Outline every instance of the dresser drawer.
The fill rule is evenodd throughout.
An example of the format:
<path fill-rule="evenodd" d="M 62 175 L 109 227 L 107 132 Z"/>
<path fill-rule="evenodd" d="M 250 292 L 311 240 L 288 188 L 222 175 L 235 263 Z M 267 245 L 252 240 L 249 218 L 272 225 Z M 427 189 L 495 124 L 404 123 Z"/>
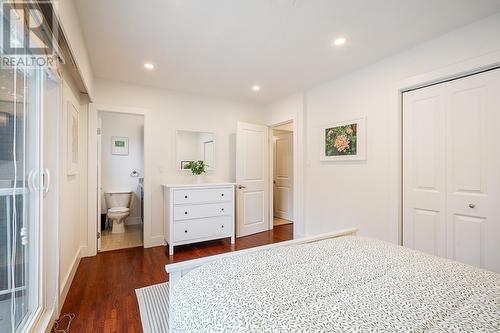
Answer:
<path fill-rule="evenodd" d="M 232 215 L 233 209 L 233 202 L 223 202 L 221 203 L 190 205 L 174 206 L 174 212 L 173 216 L 175 221 L 193 219 L 209 217 L 223 216 L 228 215 Z"/>
<path fill-rule="evenodd" d="M 215 217 L 203 219 L 198 219 L 190 220 L 174 223 L 173 228 L 174 238 L 174 242 L 179 242 L 220 236 L 221 238 L 225 236 L 229 237 L 233 234 L 232 225 L 232 218 L 229 216 L 223 216 L 219 217 Z"/>
<path fill-rule="evenodd" d="M 197 189 L 179 189 L 173 191 L 173 201 L 174 205 L 185 204 L 207 203 L 214 202 L 221 202 L 232 201 L 233 189 L 229 187 L 223 187 L 221 188 Z"/>

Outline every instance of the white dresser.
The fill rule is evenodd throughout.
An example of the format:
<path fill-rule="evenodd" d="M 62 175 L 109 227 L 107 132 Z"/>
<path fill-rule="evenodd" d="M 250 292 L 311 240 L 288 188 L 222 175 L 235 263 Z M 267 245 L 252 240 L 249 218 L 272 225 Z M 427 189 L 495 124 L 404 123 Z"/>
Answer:
<path fill-rule="evenodd" d="M 231 237 L 231 244 L 234 244 L 235 216 L 235 201 L 234 183 L 218 183 L 216 184 L 181 184 L 175 185 L 167 184 L 163 185 L 164 193 L 164 220 L 165 240 L 169 247 L 169 254 L 173 256 L 174 250 L 174 246 L 205 241 L 224 238 Z"/>

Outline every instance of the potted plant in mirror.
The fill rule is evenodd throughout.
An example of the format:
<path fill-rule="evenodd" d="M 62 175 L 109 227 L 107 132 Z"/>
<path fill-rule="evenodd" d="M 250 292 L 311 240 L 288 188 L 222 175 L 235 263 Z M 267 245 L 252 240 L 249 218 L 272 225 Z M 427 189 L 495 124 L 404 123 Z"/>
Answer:
<path fill-rule="evenodd" d="M 199 161 L 191 161 L 187 164 L 187 168 L 190 169 L 196 180 L 194 181 L 198 184 L 202 183 L 203 181 L 203 174 L 207 172 L 206 171 L 207 166 L 205 162 L 201 160 L 197 160 Z"/>

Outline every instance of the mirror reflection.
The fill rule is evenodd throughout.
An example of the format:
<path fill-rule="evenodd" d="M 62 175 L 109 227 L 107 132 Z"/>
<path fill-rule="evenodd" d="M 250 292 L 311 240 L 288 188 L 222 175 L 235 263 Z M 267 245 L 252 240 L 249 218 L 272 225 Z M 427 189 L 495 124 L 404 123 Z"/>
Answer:
<path fill-rule="evenodd" d="M 214 133 L 208 132 L 202 132 L 178 130 L 176 140 L 177 148 L 176 146 L 177 154 L 177 166 L 179 170 L 184 170 L 188 169 L 187 165 L 192 161 L 203 160 L 207 165 L 209 170 L 213 170 L 215 166 L 215 137 Z"/>

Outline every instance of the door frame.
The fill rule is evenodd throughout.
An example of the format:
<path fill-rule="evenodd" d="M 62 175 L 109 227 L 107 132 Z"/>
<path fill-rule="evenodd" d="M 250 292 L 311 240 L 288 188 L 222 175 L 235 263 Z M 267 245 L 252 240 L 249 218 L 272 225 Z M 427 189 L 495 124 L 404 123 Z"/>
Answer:
<path fill-rule="evenodd" d="M 269 230 L 273 230 L 274 207 L 273 204 L 274 197 L 273 186 L 273 153 L 274 149 L 273 144 L 273 131 L 276 127 L 290 123 L 293 123 L 293 189 L 293 239 L 307 236 L 306 235 L 304 228 L 302 216 L 303 200 L 303 177 L 299 176 L 303 174 L 303 161 L 300 157 L 304 155 L 299 155 L 301 147 L 303 148 L 304 143 L 303 138 L 303 131 L 300 131 L 299 126 L 298 117 L 295 116 L 282 121 L 268 125 L 269 131 L 269 222 Z"/>
<path fill-rule="evenodd" d="M 403 246 L 403 224 L 404 196 L 403 151 L 403 117 L 404 113 L 403 106 L 403 93 L 408 91 L 413 90 L 480 73 L 500 67 L 500 51 L 496 51 L 487 54 L 450 65 L 443 68 L 405 79 L 397 82 L 391 90 L 392 99 L 394 103 L 392 107 L 396 116 L 393 128 L 397 131 L 396 136 L 397 140 L 393 140 L 395 146 L 391 150 L 396 152 L 393 157 L 393 163 L 391 163 L 391 173 L 397 175 L 393 180 L 394 184 L 390 184 L 394 191 L 390 191 L 391 195 L 396 196 L 389 201 L 395 203 L 392 210 L 393 220 L 397 222 L 398 238 L 398 243 Z"/>
<path fill-rule="evenodd" d="M 270 127 L 269 135 L 270 147 L 270 176 L 269 174 L 271 191 L 270 194 L 270 222 L 271 226 L 270 227 L 270 231 L 274 226 L 273 222 L 274 216 L 274 171 L 275 173 L 274 166 L 275 143 L 274 140 L 274 132 L 280 125 Z M 294 186 L 293 181 L 294 177 L 293 162 L 293 153 L 294 143 L 293 141 L 294 135 L 293 131 L 291 132 L 292 136 L 292 195 L 294 195 L 293 186 Z M 292 223 L 294 222 L 295 216 L 295 206 L 292 209 Z M 282 125 L 293 123 L 293 121 L 290 121 L 283 124 Z"/>
<path fill-rule="evenodd" d="M 97 253 L 97 234 L 98 230 L 97 221 L 99 212 L 97 210 L 97 200 L 101 200 L 98 196 L 99 189 L 97 187 L 97 170 L 98 166 L 97 155 L 97 138 L 98 112 L 112 112 L 126 114 L 142 115 L 144 122 L 144 202 L 143 241 L 143 248 L 151 247 L 163 244 L 163 236 L 160 243 L 152 234 L 151 195 L 151 182 L 152 168 L 150 147 L 151 133 L 151 127 L 150 112 L 148 109 L 124 107 L 112 105 L 89 103 L 88 131 L 88 219 L 87 223 L 88 251 L 87 256 L 95 256 Z"/>
<path fill-rule="evenodd" d="M 291 123 L 294 124 L 293 120 L 288 120 L 280 123 L 268 126 L 269 128 L 269 222 L 269 230 L 273 230 L 274 226 L 273 222 L 274 218 L 274 186 L 273 182 L 274 174 L 274 142 L 273 137 L 274 131 L 277 127 Z M 295 166 L 295 132 L 292 132 L 293 139 L 292 144 L 293 157 L 292 162 L 294 168 Z M 293 170 L 293 183 L 292 185 L 294 189 L 293 192 L 293 201 L 295 205 L 295 168 Z M 293 208 L 293 215 L 294 217 L 292 222 L 295 223 L 295 206 Z M 295 124 L 294 129 L 295 131 Z"/>

